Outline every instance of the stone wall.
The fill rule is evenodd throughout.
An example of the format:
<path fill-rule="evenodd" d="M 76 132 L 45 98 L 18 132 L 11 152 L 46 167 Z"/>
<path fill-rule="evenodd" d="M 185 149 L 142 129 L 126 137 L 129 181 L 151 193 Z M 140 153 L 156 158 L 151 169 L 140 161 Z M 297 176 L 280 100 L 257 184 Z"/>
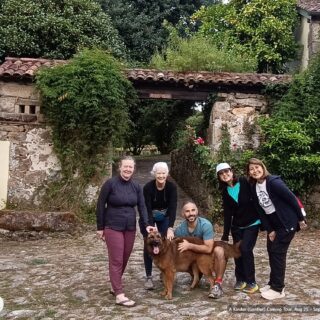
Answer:
<path fill-rule="evenodd" d="M 267 102 L 265 97 L 259 94 L 245 93 L 239 93 L 234 92 L 230 93 L 218 93 L 218 99 L 214 104 L 211 113 L 208 134 L 208 142 L 214 151 L 219 150 L 221 143 L 222 130 L 225 125 L 230 135 L 231 148 L 251 147 L 258 148 L 260 141 L 259 130 L 255 121 L 259 114 L 266 113 L 267 107 Z"/>
<path fill-rule="evenodd" d="M 31 83 L 17 82 L 8 82 L 0 81 L 0 141 L 7 141 L 10 143 L 9 152 L 9 170 L 7 188 L 7 197 L 4 201 L 8 204 L 15 205 L 20 205 L 21 207 L 36 206 L 40 205 L 40 197 L 44 188 L 49 182 L 60 179 L 60 175 L 61 169 L 59 161 L 53 150 L 51 130 L 43 121 L 43 117 L 41 112 L 39 95 Z M 96 200 L 100 185 L 88 185 L 84 195 L 89 203 Z M 109 170 L 111 175 L 111 166 Z"/>
<path fill-rule="evenodd" d="M 0 140 L 10 142 L 9 163 L 9 174 L 7 202 L 13 204 L 27 203 L 37 205 L 39 202 L 37 190 L 45 185 L 50 181 L 54 179 L 58 179 L 60 175 L 60 164 L 56 156 L 53 151 L 50 129 L 44 125 L 15 123 L 6 123 L 6 125 L 1 125 L 0 130 Z"/>

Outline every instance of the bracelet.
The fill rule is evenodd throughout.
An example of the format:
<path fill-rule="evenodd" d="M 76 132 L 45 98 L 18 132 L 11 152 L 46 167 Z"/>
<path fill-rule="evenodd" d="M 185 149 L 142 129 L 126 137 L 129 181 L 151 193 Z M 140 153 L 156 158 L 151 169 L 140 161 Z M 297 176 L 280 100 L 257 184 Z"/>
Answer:
<path fill-rule="evenodd" d="M 173 229 L 174 228 L 170 227 L 167 229 L 173 231 Z"/>

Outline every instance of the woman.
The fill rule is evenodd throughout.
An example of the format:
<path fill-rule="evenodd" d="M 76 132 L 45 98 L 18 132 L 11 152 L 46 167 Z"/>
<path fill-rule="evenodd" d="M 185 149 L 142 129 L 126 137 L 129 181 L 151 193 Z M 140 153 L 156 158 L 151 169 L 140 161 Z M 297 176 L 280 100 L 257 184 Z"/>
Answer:
<path fill-rule="evenodd" d="M 296 231 L 306 226 L 300 207 L 295 196 L 284 183 L 279 176 L 270 175 L 266 167 L 262 161 L 252 157 L 247 164 L 247 174 L 252 184 L 252 191 L 255 202 L 259 210 L 261 220 L 267 231 L 267 249 L 269 257 L 269 263 L 271 271 L 268 285 L 260 289 L 262 297 L 269 300 L 277 299 L 285 297 L 284 288 L 284 282 L 285 276 L 287 251 Z"/>
<path fill-rule="evenodd" d="M 142 188 L 131 179 L 135 168 L 135 162 L 132 157 L 126 156 L 119 162 L 119 175 L 107 180 L 102 186 L 98 200 L 96 213 L 97 219 L 97 235 L 106 243 L 109 261 L 109 275 L 112 287 L 111 293 L 115 295 L 116 299 L 116 304 L 127 307 L 131 307 L 135 305 L 134 301 L 126 297 L 123 290 L 122 277 L 134 245 L 136 225 L 136 215 L 135 206 L 138 207 L 141 223 L 146 232 L 150 232 L 153 228 L 147 225 L 147 213 L 144 200 Z"/>
<path fill-rule="evenodd" d="M 169 172 L 168 166 L 166 162 L 156 162 L 153 167 L 151 173 L 154 179 L 150 181 L 144 186 L 143 191 L 148 214 L 148 220 L 151 226 L 152 225 L 156 224 L 157 228 L 162 235 L 167 237 L 170 241 L 174 237 L 173 228 L 176 216 L 177 200 L 177 189 L 174 183 L 167 180 Z M 144 247 L 144 262 L 146 275 L 145 288 L 151 291 L 154 287 L 152 279 L 152 259 L 147 252 L 146 247 Z M 148 235 L 142 225 L 141 232 L 145 238 Z"/>
<path fill-rule="evenodd" d="M 241 240 L 240 251 L 241 249 L 241 257 L 235 260 L 235 271 L 236 283 L 234 287 L 235 290 L 241 290 L 246 293 L 254 293 L 259 289 L 255 279 L 255 267 L 253 251 L 257 238 L 261 222 L 258 214 L 255 208 L 251 193 L 250 185 L 245 177 L 241 177 L 238 179 L 235 175 L 229 164 L 225 163 L 221 163 L 216 166 L 216 171 L 222 193 L 224 216 L 224 228 L 222 240 L 228 242 L 230 230 L 232 235 L 233 241 L 235 243 Z"/>

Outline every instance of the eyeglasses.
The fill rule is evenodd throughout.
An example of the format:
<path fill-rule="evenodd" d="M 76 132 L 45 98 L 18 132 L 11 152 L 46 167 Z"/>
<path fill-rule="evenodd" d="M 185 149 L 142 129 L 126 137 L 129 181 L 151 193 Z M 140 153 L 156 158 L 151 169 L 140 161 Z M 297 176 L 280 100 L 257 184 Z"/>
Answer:
<path fill-rule="evenodd" d="M 226 173 L 229 173 L 230 171 L 230 169 L 222 169 L 224 170 L 220 170 L 218 173 L 218 175 L 222 175 Z"/>

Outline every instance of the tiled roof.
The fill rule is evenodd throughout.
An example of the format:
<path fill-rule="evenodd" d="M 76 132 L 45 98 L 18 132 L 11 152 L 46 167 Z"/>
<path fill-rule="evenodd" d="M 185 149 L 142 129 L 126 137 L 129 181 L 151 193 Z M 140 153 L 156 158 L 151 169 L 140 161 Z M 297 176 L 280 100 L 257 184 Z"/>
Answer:
<path fill-rule="evenodd" d="M 43 66 L 50 67 L 59 64 L 66 63 L 66 60 L 56 60 L 28 58 L 16 58 L 6 57 L 4 63 L 0 65 L 0 78 L 5 78 L 28 79 L 32 79 L 39 68 Z"/>
<path fill-rule="evenodd" d="M 162 71 L 150 69 L 127 69 L 126 73 L 129 80 L 135 83 L 151 83 L 174 84 L 181 84 L 186 86 L 201 85 L 215 85 L 232 86 L 236 85 L 249 86 L 264 86 L 269 83 L 279 83 L 291 81 L 291 76 L 287 75 L 262 74 L 252 73 L 240 73 L 218 72 L 184 72 Z M 48 67 L 63 63 L 67 63 L 67 61 L 63 60 L 31 59 L 33 58 L 9 58 L 5 58 L 5 62 L 0 67 L 0 78 L 23 79 L 32 79 L 39 68 L 43 66 Z"/>
<path fill-rule="evenodd" d="M 228 86 L 239 85 L 244 85 L 251 86 L 260 85 L 264 86 L 268 83 L 279 83 L 286 82 L 291 80 L 291 76 L 287 75 L 262 74 L 252 73 L 241 73 L 219 72 L 182 72 L 164 71 L 145 69 L 132 69 L 127 71 L 127 75 L 128 79 L 134 82 L 152 82 L 173 83 L 191 85 L 195 84 L 218 85 L 224 85 Z"/>
<path fill-rule="evenodd" d="M 298 0 L 297 5 L 299 8 L 303 9 L 309 13 L 311 15 L 315 14 L 318 15 L 320 14 L 320 1 L 318 0 Z"/>

